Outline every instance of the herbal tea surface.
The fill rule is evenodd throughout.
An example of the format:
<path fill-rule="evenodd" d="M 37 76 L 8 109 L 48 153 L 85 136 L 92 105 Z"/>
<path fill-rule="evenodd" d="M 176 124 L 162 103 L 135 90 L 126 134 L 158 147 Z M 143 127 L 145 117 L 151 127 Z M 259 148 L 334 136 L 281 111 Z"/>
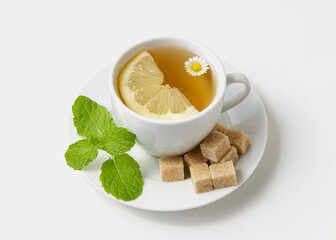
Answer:
<path fill-rule="evenodd" d="M 156 47 L 151 47 L 146 49 L 152 56 L 159 68 L 164 74 L 164 80 L 163 84 L 169 84 L 170 87 L 175 87 L 179 89 L 182 93 L 198 111 L 201 111 L 207 107 L 212 101 L 214 97 L 215 89 L 215 85 L 211 70 L 211 65 L 209 70 L 200 76 L 193 76 L 189 75 L 186 70 L 184 64 L 190 57 L 199 56 L 193 52 L 186 49 L 180 47 L 170 46 L 158 46 Z"/>

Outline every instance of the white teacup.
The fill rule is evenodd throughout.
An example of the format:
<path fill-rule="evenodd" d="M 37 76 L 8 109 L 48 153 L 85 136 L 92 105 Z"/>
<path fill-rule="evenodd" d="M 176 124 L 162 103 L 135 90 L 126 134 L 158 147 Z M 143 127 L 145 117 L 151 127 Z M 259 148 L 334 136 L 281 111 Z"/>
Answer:
<path fill-rule="evenodd" d="M 245 99 L 250 91 L 250 84 L 247 78 L 243 75 L 239 73 L 226 74 L 222 62 L 214 52 L 204 45 L 196 41 L 183 38 L 157 38 L 140 43 L 132 47 L 124 53 L 110 69 L 108 79 L 109 90 L 111 95 L 115 121 L 121 126 L 127 128 L 136 135 L 136 140 L 149 154 L 160 157 L 165 156 L 174 156 L 183 154 L 197 146 L 212 130 L 220 115 L 222 113 L 235 106 Z M 133 56 L 140 51 L 147 48 L 155 46 L 168 46 L 166 45 L 182 47 L 189 50 L 205 58 L 209 65 L 213 74 L 216 87 L 215 97 L 209 106 L 199 113 L 188 118 L 177 120 L 158 120 L 145 117 L 129 109 L 121 100 L 118 91 L 117 77 L 120 71 L 126 62 Z M 235 83 L 241 83 L 246 86 L 232 97 L 224 102 L 224 95 L 226 87 Z"/>

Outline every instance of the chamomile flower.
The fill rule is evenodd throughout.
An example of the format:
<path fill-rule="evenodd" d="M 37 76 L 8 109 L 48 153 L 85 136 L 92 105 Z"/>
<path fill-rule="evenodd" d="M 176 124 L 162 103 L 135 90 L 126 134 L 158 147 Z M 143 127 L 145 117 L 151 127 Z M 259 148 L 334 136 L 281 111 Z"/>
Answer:
<path fill-rule="evenodd" d="M 185 62 L 185 66 L 186 70 L 190 75 L 195 76 L 199 76 L 205 73 L 206 73 L 209 68 L 209 66 L 206 60 L 202 57 L 195 56 L 195 57 L 187 59 L 189 60 Z"/>

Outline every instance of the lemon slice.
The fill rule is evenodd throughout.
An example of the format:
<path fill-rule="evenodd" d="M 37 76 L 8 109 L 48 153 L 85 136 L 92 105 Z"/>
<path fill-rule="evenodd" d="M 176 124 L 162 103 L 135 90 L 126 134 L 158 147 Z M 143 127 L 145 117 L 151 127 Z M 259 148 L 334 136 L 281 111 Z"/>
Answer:
<path fill-rule="evenodd" d="M 164 79 L 163 73 L 159 69 L 152 56 L 146 51 L 142 51 L 127 63 L 122 70 L 119 77 L 119 87 L 122 97 L 129 108 L 134 111 L 144 116 L 155 119 L 170 120 L 182 119 L 197 114 L 198 111 L 179 90 L 180 89 L 170 87 L 168 84 L 163 85 Z"/>

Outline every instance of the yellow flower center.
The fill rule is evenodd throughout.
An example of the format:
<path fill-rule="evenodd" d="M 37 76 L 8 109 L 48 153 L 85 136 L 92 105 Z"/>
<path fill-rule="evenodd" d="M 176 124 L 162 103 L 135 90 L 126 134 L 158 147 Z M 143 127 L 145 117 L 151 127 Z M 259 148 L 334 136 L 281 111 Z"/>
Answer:
<path fill-rule="evenodd" d="M 202 66 L 198 63 L 194 63 L 191 67 L 192 70 L 196 72 L 199 72 L 202 68 Z"/>

